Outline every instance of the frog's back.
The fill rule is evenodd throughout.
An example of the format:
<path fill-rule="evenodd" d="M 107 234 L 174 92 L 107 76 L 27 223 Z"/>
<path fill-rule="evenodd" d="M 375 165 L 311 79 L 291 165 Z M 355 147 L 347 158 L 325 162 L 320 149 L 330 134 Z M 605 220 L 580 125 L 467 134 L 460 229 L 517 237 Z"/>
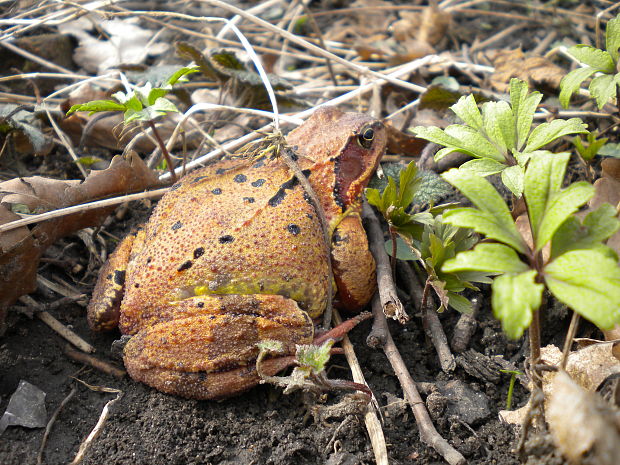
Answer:
<path fill-rule="evenodd" d="M 279 294 L 293 299 L 312 316 L 318 316 L 324 309 L 327 285 L 327 257 L 319 221 L 303 190 L 279 160 L 243 158 L 234 158 L 221 161 L 185 176 L 160 202 L 145 228 L 145 243 L 134 252 L 127 269 L 126 293 L 122 305 L 121 331 L 132 334 L 149 321 L 173 318 L 159 309 L 166 303 L 201 294 Z"/>

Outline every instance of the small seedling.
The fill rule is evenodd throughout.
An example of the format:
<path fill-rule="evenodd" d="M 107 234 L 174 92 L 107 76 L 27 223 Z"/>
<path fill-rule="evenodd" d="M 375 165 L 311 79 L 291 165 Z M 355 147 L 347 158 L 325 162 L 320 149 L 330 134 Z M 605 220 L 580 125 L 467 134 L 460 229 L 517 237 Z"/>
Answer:
<path fill-rule="evenodd" d="M 191 73 L 197 72 L 198 68 L 196 66 L 180 68 L 160 86 L 153 87 L 150 83 L 140 87 L 136 86 L 130 92 L 118 92 L 112 95 L 115 100 L 98 100 L 72 106 L 67 113 L 67 117 L 76 111 L 87 111 L 90 115 L 100 112 L 116 111 L 123 112 L 125 125 L 135 122 L 145 122 L 150 126 L 161 150 L 173 180 L 177 180 L 173 168 L 173 164 L 169 153 L 154 124 L 155 119 L 170 112 L 179 112 L 177 108 L 166 96 L 177 82 L 187 80 L 186 76 Z"/>
<path fill-rule="evenodd" d="M 503 373 L 510 374 L 511 376 L 507 395 L 506 402 L 506 410 L 510 410 L 512 405 L 512 400 L 515 382 L 518 375 L 522 375 L 523 373 L 517 370 L 510 370 L 500 369 L 499 371 Z"/>
<path fill-rule="evenodd" d="M 591 96 L 595 98 L 599 109 L 603 107 L 609 100 L 615 97 L 620 109 L 620 99 L 618 99 L 618 84 L 620 84 L 620 74 L 618 68 L 620 41 L 620 15 L 607 23 L 606 34 L 606 51 L 587 45 L 577 45 L 568 49 L 568 53 L 585 65 L 570 72 L 563 78 L 560 84 L 561 90 L 559 97 L 561 103 L 564 108 L 568 107 L 571 96 L 578 91 L 582 83 L 587 79 L 595 75 L 588 86 Z"/>
<path fill-rule="evenodd" d="M 542 148 L 565 135 L 587 132 L 585 124 L 578 118 L 572 118 L 568 120 L 558 119 L 543 123 L 532 129 L 533 116 L 543 96 L 538 92 L 528 93 L 527 83 L 513 78 L 510 83 L 510 103 L 503 101 L 484 103 L 480 112 L 473 95 L 461 97 L 450 109 L 465 123 L 451 125 L 443 130 L 436 127 L 416 127 L 412 130 L 418 137 L 434 142 L 445 147 L 437 152 L 434 160 L 439 160 L 452 152 L 462 152 L 475 158 L 463 164 L 459 169 L 480 176 L 485 176 L 501 173 L 502 182 L 516 197 L 520 197 L 523 190 L 523 180 L 525 167 L 532 154 L 545 152 Z"/>

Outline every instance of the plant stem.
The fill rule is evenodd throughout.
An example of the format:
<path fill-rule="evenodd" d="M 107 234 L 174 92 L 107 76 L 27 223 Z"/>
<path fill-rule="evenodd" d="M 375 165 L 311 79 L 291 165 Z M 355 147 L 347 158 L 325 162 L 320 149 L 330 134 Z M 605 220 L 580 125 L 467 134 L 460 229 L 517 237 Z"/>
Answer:
<path fill-rule="evenodd" d="M 389 229 L 389 233 L 392 241 L 392 255 L 390 258 L 391 269 L 393 278 L 394 280 L 396 276 L 397 244 L 396 239 L 396 235 L 394 231 L 390 225 Z"/>
<path fill-rule="evenodd" d="M 170 173 L 172 182 L 175 183 L 177 182 L 177 177 L 175 173 L 171 157 L 164 143 L 159 134 L 153 121 L 149 119 L 148 124 L 151 129 L 158 144 L 166 161 L 167 166 Z"/>
<path fill-rule="evenodd" d="M 569 327 L 564 345 L 562 358 L 561 365 L 562 370 L 565 370 L 567 364 L 568 358 L 572 344 L 574 338 L 578 327 L 580 318 L 578 314 L 574 310 Z"/>

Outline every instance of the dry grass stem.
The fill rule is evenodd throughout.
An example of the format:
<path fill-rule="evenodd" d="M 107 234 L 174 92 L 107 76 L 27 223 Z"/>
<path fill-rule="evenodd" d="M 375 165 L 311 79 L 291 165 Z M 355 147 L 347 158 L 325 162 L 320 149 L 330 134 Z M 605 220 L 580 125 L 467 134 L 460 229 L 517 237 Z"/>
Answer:
<path fill-rule="evenodd" d="M 377 401 L 373 394 L 372 400 L 364 416 L 365 423 L 371 442 L 375 459 L 377 465 L 387 465 L 389 464 L 385 439 L 378 413 Z M 348 363 L 351 369 L 353 380 L 358 383 L 368 386 L 359 363 L 352 344 L 346 334 L 341 342 Z M 342 323 L 342 319 L 338 311 L 334 309 L 333 316 L 334 325 L 336 326 Z"/>

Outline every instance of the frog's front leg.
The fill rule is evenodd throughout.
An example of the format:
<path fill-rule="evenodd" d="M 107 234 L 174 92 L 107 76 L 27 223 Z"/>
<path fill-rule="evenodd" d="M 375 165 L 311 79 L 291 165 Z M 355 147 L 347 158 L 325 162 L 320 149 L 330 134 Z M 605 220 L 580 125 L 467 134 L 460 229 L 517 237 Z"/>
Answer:
<path fill-rule="evenodd" d="M 88 307 L 87 314 L 88 323 L 91 329 L 99 331 L 111 330 L 117 327 L 119 322 L 121 301 L 125 291 L 125 284 L 126 270 L 132 254 L 141 249 L 144 242 L 145 232 L 141 227 L 124 238 L 102 267 Z"/>
<path fill-rule="evenodd" d="M 341 220 L 332 236 L 332 264 L 334 271 L 334 276 L 338 291 L 336 303 L 339 307 L 350 310 L 357 310 L 368 303 L 376 290 L 376 267 L 374 259 L 369 251 L 367 235 L 362 225 L 359 214 L 350 214 Z"/>
<path fill-rule="evenodd" d="M 295 301 L 278 295 L 202 295 L 171 303 L 162 311 L 163 321 L 139 331 L 127 344 L 124 350 L 125 365 L 132 378 L 167 393 L 198 399 L 211 399 L 231 396 L 246 390 L 259 383 L 260 379 L 255 371 L 255 363 L 259 350 L 256 345 L 263 340 L 274 340 L 282 342 L 285 354 L 294 354 L 296 344 L 310 344 L 313 338 L 313 323 L 307 313 L 300 309 Z M 275 367 L 267 375 L 274 375 L 280 369 Z"/>

